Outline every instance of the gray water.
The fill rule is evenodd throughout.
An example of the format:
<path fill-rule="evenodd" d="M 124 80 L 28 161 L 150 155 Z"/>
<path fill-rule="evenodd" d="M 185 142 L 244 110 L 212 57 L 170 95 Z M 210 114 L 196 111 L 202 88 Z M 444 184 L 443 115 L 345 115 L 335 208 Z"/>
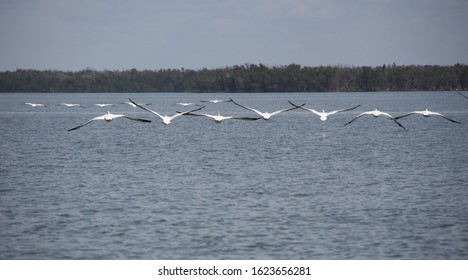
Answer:
<path fill-rule="evenodd" d="M 468 100 L 453 92 L 412 92 L 408 93 L 376 93 L 192 94 L 0 94 L 0 259 L 468 259 Z M 360 108 L 331 116 L 325 123 L 307 111 L 295 110 L 274 116 L 271 120 L 246 121 L 228 120 L 218 124 L 208 118 L 183 116 L 175 119 L 171 125 L 165 127 L 155 115 L 121 103 L 130 97 L 139 102 L 150 102 L 153 110 L 171 114 L 183 109 L 173 103 L 216 98 L 223 99 L 231 97 L 239 103 L 266 111 L 289 108 L 288 100 L 316 109 L 335 110 L 362 104 Z M 462 122 L 458 125 L 437 117 L 423 118 L 417 114 L 400 120 L 407 132 L 388 119 L 364 116 L 344 128 L 344 124 L 362 112 L 377 108 L 395 116 L 427 108 Z M 117 119 L 109 123 L 99 120 L 72 132 L 66 130 L 108 111 L 91 105 L 95 103 L 115 103 L 109 111 L 152 120 L 150 124 Z M 254 117 L 254 113 L 228 103 L 206 104 L 202 112 Z M 55 105 L 63 102 L 81 103 L 88 108 L 68 108 Z M 43 102 L 48 108 L 30 108 L 23 102 Z"/>

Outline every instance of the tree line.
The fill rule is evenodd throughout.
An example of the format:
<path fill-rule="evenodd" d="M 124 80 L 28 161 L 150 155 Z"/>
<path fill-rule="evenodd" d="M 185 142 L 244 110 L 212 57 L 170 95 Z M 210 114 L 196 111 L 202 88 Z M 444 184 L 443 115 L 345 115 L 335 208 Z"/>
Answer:
<path fill-rule="evenodd" d="M 381 91 L 421 91 L 464 90 L 468 89 L 468 65 L 458 64 L 448 66 L 428 65 L 419 65 L 399 66 L 394 64 L 374 67 L 322 66 L 309 67 L 297 64 L 269 67 L 262 64 L 248 64 L 212 69 L 205 68 L 198 70 L 182 69 L 137 70 L 111 71 L 107 70 L 99 71 L 91 69 L 76 71 L 42 70 L 20 69 L 13 71 L 0 72 L 0 92 L 338 92 Z"/>

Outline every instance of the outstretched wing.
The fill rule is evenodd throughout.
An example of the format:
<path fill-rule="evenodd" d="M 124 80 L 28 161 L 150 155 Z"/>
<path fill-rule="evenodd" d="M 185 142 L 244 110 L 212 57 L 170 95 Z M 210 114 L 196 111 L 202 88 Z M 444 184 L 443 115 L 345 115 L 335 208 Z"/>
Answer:
<path fill-rule="evenodd" d="M 156 115 L 162 119 L 163 119 L 163 116 L 158 113 L 157 112 L 143 106 L 135 102 L 129 98 L 130 102 L 137 106 L 138 107 L 142 109 L 152 113 Z"/>
<path fill-rule="evenodd" d="M 449 121 L 456 123 L 461 124 L 461 123 L 455 120 L 449 118 L 442 114 L 438 113 L 435 114 Z"/>
<path fill-rule="evenodd" d="M 200 114 L 189 112 L 184 114 L 184 115 L 191 116 L 202 116 L 207 117 L 214 118 L 215 116 L 207 114 Z M 179 112 L 177 113 L 181 113 L 183 112 Z"/>
<path fill-rule="evenodd" d="M 294 110 L 300 108 L 306 104 L 304 102 L 303 104 L 298 106 L 299 105 L 292 105 L 295 107 L 280 110 L 270 113 L 271 116 L 284 112 L 291 111 L 289 110 Z M 288 101 L 291 105 L 292 103 Z"/>
<path fill-rule="evenodd" d="M 299 108 L 313 113 L 320 116 L 320 113 L 319 112 L 314 110 L 310 108 L 302 107 L 306 104 L 304 102 L 304 104 L 300 106 L 295 104 L 288 100 L 289 103 L 293 106 L 297 108 Z"/>
<path fill-rule="evenodd" d="M 175 117 L 181 116 L 183 115 L 192 113 L 196 111 L 203 110 L 201 109 L 205 108 L 205 106 L 202 106 L 202 107 L 195 109 L 183 112 L 181 112 L 177 111 L 177 114 L 173 115 L 172 118 L 177 118 Z"/>
<path fill-rule="evenodd" d="M 342 112 L 353 110 L 361 106 L 361 104 L 360 104 L 356 106 L 351 108 L 339 110 L 332 111 L 327 114 L 330 115 Z"/>
<path fill-rule="evenodd" d="M 252 117 L 232 117 L 232 119 L 243 120 L 248 120 L 253 121 L 261 119 L 261 117 L 254 118 Z"/>
<path fill-rule="evenodd" d="M 384 112 L 381 112 L 380 114 L 389 118 L 395 122 L 395 123 L 401 127 L 406 130 L 407 129 L 393 117 L 389 114 Z"/>
<path fill-rule="evenodd" d="M 137 118 L 135 118 L 124 115 L 120 116 L 126 118 L 127 118 L 127 119 L 140 122 L 146 122 L 148 123 L 152 121 L 150 120 L 143 119 Z"/>
<path fill-rule="evenodd" d="M 271 113 L 270 112 L 270 116 L 273 116 L 280 113 L 296 109 L 298 108 L 294 107 L 292 108 L 284 109 L 275 111 Z"/>
<path fill-rule="evenodd" d="M 229 101 L 240 107 L 245 109 L 248 110 L 252 111 L 260 115 L 264 114 L 258 110 L 255 109 L 250 107 L 244 106 L 235 102 L 231 97 Z"/>
<path fill-rule="evenodd" d="M 99 116 L 99 117 L 94 118 L 82 124 L 68 130 L 69 131 L 75 130 L 80 128 L 90 123 L 95 120 L 101 119 L 105 119 L 104 118 L 103 116 Z"/>
<path fill-rule="evenodd" d="M 407 130 L 405 127 L 394 118 L 390 116 L 391 119 L 398 125 L 404 129 Z"/>
<path fill-rule="evenodd" d="M 357 119 L 365 115 L 369 114 L 369 112 L 365 112 L 363 113 L 362 113 L 357 116 L 344 125 L 345 126 L 346 126 L 353 122 Z"/>
<path fill-rule="evenodd" d="M 461 93 L 462 92 L 457 91 L 457 93 L 467 99 L 468 99 L 468 97 Z"/>
<path fill-rule="evenodd" d="M 412 111 L 414 112 L 410 112 L 410 113 L 395 117 L 394 119 L 398 119 L 406 117 L 417 113 L 416 111 Z"/>

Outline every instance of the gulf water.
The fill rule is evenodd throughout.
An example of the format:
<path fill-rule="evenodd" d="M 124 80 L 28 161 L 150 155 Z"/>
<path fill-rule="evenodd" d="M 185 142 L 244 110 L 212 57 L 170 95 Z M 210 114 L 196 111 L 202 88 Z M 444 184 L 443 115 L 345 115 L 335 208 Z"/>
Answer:
<path fill-rule="evenodd" d="M 468 259 L 468 100 L 453 92 L 390 92 L 386 93 L 155 93 L 55 94 L 33 93 L 0 94 L 0 259 Z M 279 114 L 266 121 L 226 120 L 219 124 L 205 117 L 181 116 L 165 127 L 156 115 L 122 103 L 129 98 L 147 104 L 153 110 L 170 115 L 185 109 L 175 102 L 194 102 L 205 106 L 200 113 L 253 117 L 258 115 L 230 103 L 203 103 L 199 100 L 232 98 L 240 104 L 269 112 L 290 107 L 288 100 L 319 111 L 349 108 L 361 104 L 357 109 L 333 115 L 324 123 L 310 112 L 298 109 Z M 388 118 L 363 116 L 347 126 L 345 124 L 359 114 L 375 108 L 395 116 L 427 108 L 461 122 L 457 124 L 435 116 L 427 118 L 414 115 L 398 120 L 408 129 L 402 129 Z M 95 121 L 75 131 L 67 130 L 108 111 L 151 120 L 150 124 L 120 118 L 111 122 Z M 69 108 L 56 105 L 63 102 L 80 103 L 87 108 Z M 24 102 L 45 103 L 46 108 L 32 108 Z M 94 103 L 114 103 L 113 107 L 99 108 Z"/>

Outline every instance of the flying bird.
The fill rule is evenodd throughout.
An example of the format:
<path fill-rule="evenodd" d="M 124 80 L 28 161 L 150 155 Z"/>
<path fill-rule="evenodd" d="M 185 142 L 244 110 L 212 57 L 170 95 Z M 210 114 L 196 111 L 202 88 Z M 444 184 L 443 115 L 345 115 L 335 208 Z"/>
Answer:
<path fill-rule="evenodd" d="M 46 107 L 46 105 L 39 103 L 33 103 L 27 102 L 24 104 L 34 107 Z"/>
<path fill-rule="evenodd" d="M 273 116 L 280 113 L 292 110 L 297 109 L 305 105 L 305 103 L 299 106 L 298 105 L 294 105 L 290 102 L 288 101 L 290 104 L 294 106 L 294 107 L 286 109 L 279 110 L 271 113 L 267 112 L 260 112 L 259 110 L 245 106 L 239 104 L 234 101 L 235 100 L 230 99 L 230 103 L 231 102 L 238 106 L 243 108 L 254 112 L 261 116 L 264 120 L 268 120 Z"/>
<path fill-rule="evenodd" d="M 110 106 L 116 106 L 113 104 L 94 104 L 94 105 L 102 108 Z"/>
<path fill-rule="evenodd" d="M 438 116 L 439 116 L 449 121 L 460 124 L 460 122 L 454 120 L 447 117 L 440 113 L 429 111 L 427 108 L 423 111 L 414 111 L 407 114 L 401 116 L 395 117 L 395 119 L 399 119 L 402 118 L 415 114 L 419 114 L 423 116 L 423 117 Z"/>
<path fill-rule="evenodd" d="M 395 122 L 395 123 L 401 127 L 406 130 L 406 128 L 402 125 L 393 117 L 389 114 L 385 112 L 380 111 L 376 109 L 375 109 L 371 111 L 364 112 L 360 114 L 347 123 L 346 122 L 345 126 L 348 125 L 354 121 L 358 118 L 363 116 L 366 115 L 371 115 L 375 117 L 384 116 L 388 117 L 389 118 Z"/>
<path fill-rule="evenodd" d="M 114 119 L 122 117 L 130 120 L 142 122 L 151 122 L 150 120 L 135 118 L 130 117 L 126 115 L 120 114 L 111 114 L 108 110 L 108 113 L 104 115 L 96 117 L 80 125 L 70 129 L 67 131 L 70 131 L 78 129 L 96 120 L 103 120 L 107 122 L 111 122 Z"/>
<path fill-rule="evenodd" d="M 162 123 L 166 125 L 169 125 L 174 118 L 187 114 L 193 112 L 203 109 L 204 107 L 199 108 L 192 110 L 184 112 L 179 112 L 176 114 L 172 116 L 162 115 L 157 112 L 143 106 L 137 103 L 130 99 L 129 100 L 138 107 L 142 109 L 152 113 L 156 115 L 162 119 Z"/>
<path fill-rule="evenodd" d="M 231 102 L 231 100 L 222 100 L 216 99 L 212 99 L 210 100 L 199 100 L 202 102 L 207 102 L 217 104 L 217 103 L 226 102 Z"/>
<path fill-rule="evenodd" d="M 321 121 L 326 121 L 328 118 L 328 116 L 341 112 L 343 112 L 353 110 L 357 108 L 362 105 L 358 105 L 356 106 L 351 108 L 326 112 L 324 110 L 321 112 L 319 112 L 313 109 L 308 108 L 301 106 L 296 105 L 289 101 L 288 101 L 290 104 L 294 106 L 313 113 L 319 116 Z"/>
<path fill-rule="evenodd" d="M 79 104 L 71 103 L 61 103 L 57 105 L 59 106 L 74 107 L 80 107 L 85 108 L 85 107 Z"/>
<path fill-rule="evenodd" d="M 179 105 L 186 107 L 194 105 L 195 105 L 199 106 L 197 104 L 189 102 L 179 102 L 174 104 Z"/>
<path fill-rule="evenodd" d="M 205 114 L 196 114 L 189 112 L 191 113 L 187 113 L 187 115 L 194 116 L 204 116 L 213 119 L 215 122 L 220 123 L 225 120 L 229 119 L 242 120 L 249 120 L 251 121 L 261 119 L 259 118 L 243 117 L 227 116 L 223 116 L 218 113 L 217 115 Z"/>

